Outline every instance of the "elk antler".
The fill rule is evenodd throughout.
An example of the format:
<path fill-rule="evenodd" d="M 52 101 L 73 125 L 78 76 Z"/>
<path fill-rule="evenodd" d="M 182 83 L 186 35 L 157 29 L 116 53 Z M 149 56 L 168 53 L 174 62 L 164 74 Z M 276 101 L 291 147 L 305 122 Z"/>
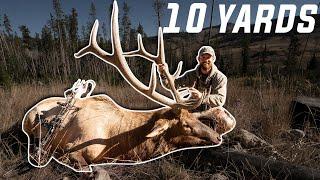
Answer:
<path fill-rule="evenodd" d="M 168 80 L 171 92 L 174 98 L 174 99 L 169 98 L 155 91 L 157 82 L 156 72 L 156 68 L 155 64 L 166 64 L 165 59 L 163 38 L 163 34 L 161 28 L 159 28 L 158 52 L 157 56 L 152 55 L 146 51 L 143 45 L 141 35 L 138 35 L 138 50 L 125 53 L 123 51 L 121 45 L 119 33 L 118 14 L 118 6 L 116 1 L 114 1 L 113 6 L 113 10 L 111 20 L 111 30 L 112 52 L 111 54 L 107 52 L 100 48 L 96 41 L 99 23 L 97 19 L 93 26 L 90 37 L 89 45 L 79 51 L 78 53 L 74 54 L 75 58 L 80 58 L 88 54 L 92 54 L 96 56 L 102 60 L 116 67 L 121 74 L 134 89 L 143 94 L 143 95 L 156 102 L 173 108 L 178 108 L 193 109 L 199 106 L 201 102 L 200 100 L 194 99 L 190 96 L 186 98 L 181 97 L 177 89 L 175 88 L 174 81 L 181 73 L 182 62 L 179 63 L 176 73 L 173 75 L 171 75 L 166 67 L 164 73 Z M 149 87 L 145 85 L 136 78 L 130 69 L 125 58 L 126 57 L 131 57 L 133 56 L 139 56 L 153 62 Z"/>

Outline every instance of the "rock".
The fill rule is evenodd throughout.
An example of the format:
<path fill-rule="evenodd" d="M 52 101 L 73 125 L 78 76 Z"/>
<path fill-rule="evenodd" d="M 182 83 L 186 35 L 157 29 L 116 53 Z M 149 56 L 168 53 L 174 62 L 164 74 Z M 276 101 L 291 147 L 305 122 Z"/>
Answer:
<path fill-rule="evenodd" d="M 242 146 L 246 148 L 260 147 L 267 146 L 272 146 L 264 140 L 260 138 L 254 134 L 244 129 L 240 129 L 238 134 L 237 134 L 235 138 L 239 141 Z"/>
<path fill-rule="evenodd" d="M 296 141 L 300 139 L 305 137 L 306 135 L 304 131 L 297 129 L 290 129 L 292 130 L 283 131 L 285 132 L 281 133 L 280 137 L 286 139 L 294 141 Z"/>
<path fill-rule="evenodd" d="M 94 166 L 96 167 L 93 167 L 93 172 L 86 173 L 82 173 L 81 177 L 78 179 L 81 180 L 91 179 L 98 180 L 111 180 L 111 179 L 108 173 L 104 168 L 98 166 Z"/>
<path fill-rule="evenodd" d="M 94 175 L 94 179 L 97 180 L 111 180 L 111 179 L 108 173 L 105 169 L 98 166 L 96 168 L 95 166 Z"/>
<path fill-rule="evenodd" d="M 228 180 L 229 178 L 221 173 L 215 173 L 217 174 L 213 174 L 210 178 L 210 180 Z"/>

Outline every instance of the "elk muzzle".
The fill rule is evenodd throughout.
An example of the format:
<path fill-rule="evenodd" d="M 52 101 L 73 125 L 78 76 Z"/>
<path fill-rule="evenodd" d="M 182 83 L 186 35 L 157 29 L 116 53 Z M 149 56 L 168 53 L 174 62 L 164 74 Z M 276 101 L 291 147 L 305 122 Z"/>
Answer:
<path fill-rule="evenodd" d="M 219 144 L 221 143 L 221 139 L 220 134 L 215 131 L 215 130 L 204 124 L 199 120 L 199 124 L 193 130 L 195 135 L 202 140 L 204 140 L 204 144 L 212 144 L 214 145 Z"/>

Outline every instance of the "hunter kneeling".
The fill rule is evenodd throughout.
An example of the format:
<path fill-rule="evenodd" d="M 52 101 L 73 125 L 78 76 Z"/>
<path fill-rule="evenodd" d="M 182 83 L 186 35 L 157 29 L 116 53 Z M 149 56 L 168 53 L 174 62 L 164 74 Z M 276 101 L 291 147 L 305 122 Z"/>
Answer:
<path fill-rule="evenodd" d="M 188 87 L 190 93 L 194 98 L 201 99 L 201 105 L 192 112 L 199 112 L 199 114 L 212 114 L 213 111 L 214 117 L 208 117 L 203 119 L 203 121 L 207 121 L 209 125 L 211 125 L 220 135 L 220 132 L 227 132 L 233 129 L 235 122 L 232 116 L 221 107 L 225 104 L 227 91 L 227 77 L 213 64 L 216 60 L 215 52 L 213 48 L 209 46 L 204 46 L 199 49 L 198 54 L 196 58 L 198 62 L 197 66 L 193 69 L 186 72 L 175 80 L 175 84 L 176 88 L 181 88 Z M 167 64 L 159 64 L 158 69 L 161 76 L 162 83 L 165 87 L 169 87 L 168 82 L 164 73 L 167 67 L 168 68 Z"/>

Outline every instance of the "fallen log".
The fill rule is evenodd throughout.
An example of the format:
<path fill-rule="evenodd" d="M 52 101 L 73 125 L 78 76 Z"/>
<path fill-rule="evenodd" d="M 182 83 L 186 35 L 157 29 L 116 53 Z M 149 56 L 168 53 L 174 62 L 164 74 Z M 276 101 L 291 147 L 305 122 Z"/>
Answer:
<path fill-rule="evenodd" d="M 215 167 L 223 167 L 234 172 L 244 172 L 244 175 L 254 179 L 259 179 L 267 176 L 272 177 L 278 179 L 320 179 L 320 170 L 310 168 L 303 166 L 290 164 L 290 163 L 263 157 L 253 155 L 241 152 L 232 151 L 228 151 L 220 148 L 215 148 L 217 149 L 193 150 L 184 152 L 180 159 L 184 164 L 189 165 L 195 165 L 195 158 L 198 163 L 196 166 L 199 167 L 199 164 L 202 164 L 202 168 L 213 171 L 213 173 L 216 171 Z"/>

